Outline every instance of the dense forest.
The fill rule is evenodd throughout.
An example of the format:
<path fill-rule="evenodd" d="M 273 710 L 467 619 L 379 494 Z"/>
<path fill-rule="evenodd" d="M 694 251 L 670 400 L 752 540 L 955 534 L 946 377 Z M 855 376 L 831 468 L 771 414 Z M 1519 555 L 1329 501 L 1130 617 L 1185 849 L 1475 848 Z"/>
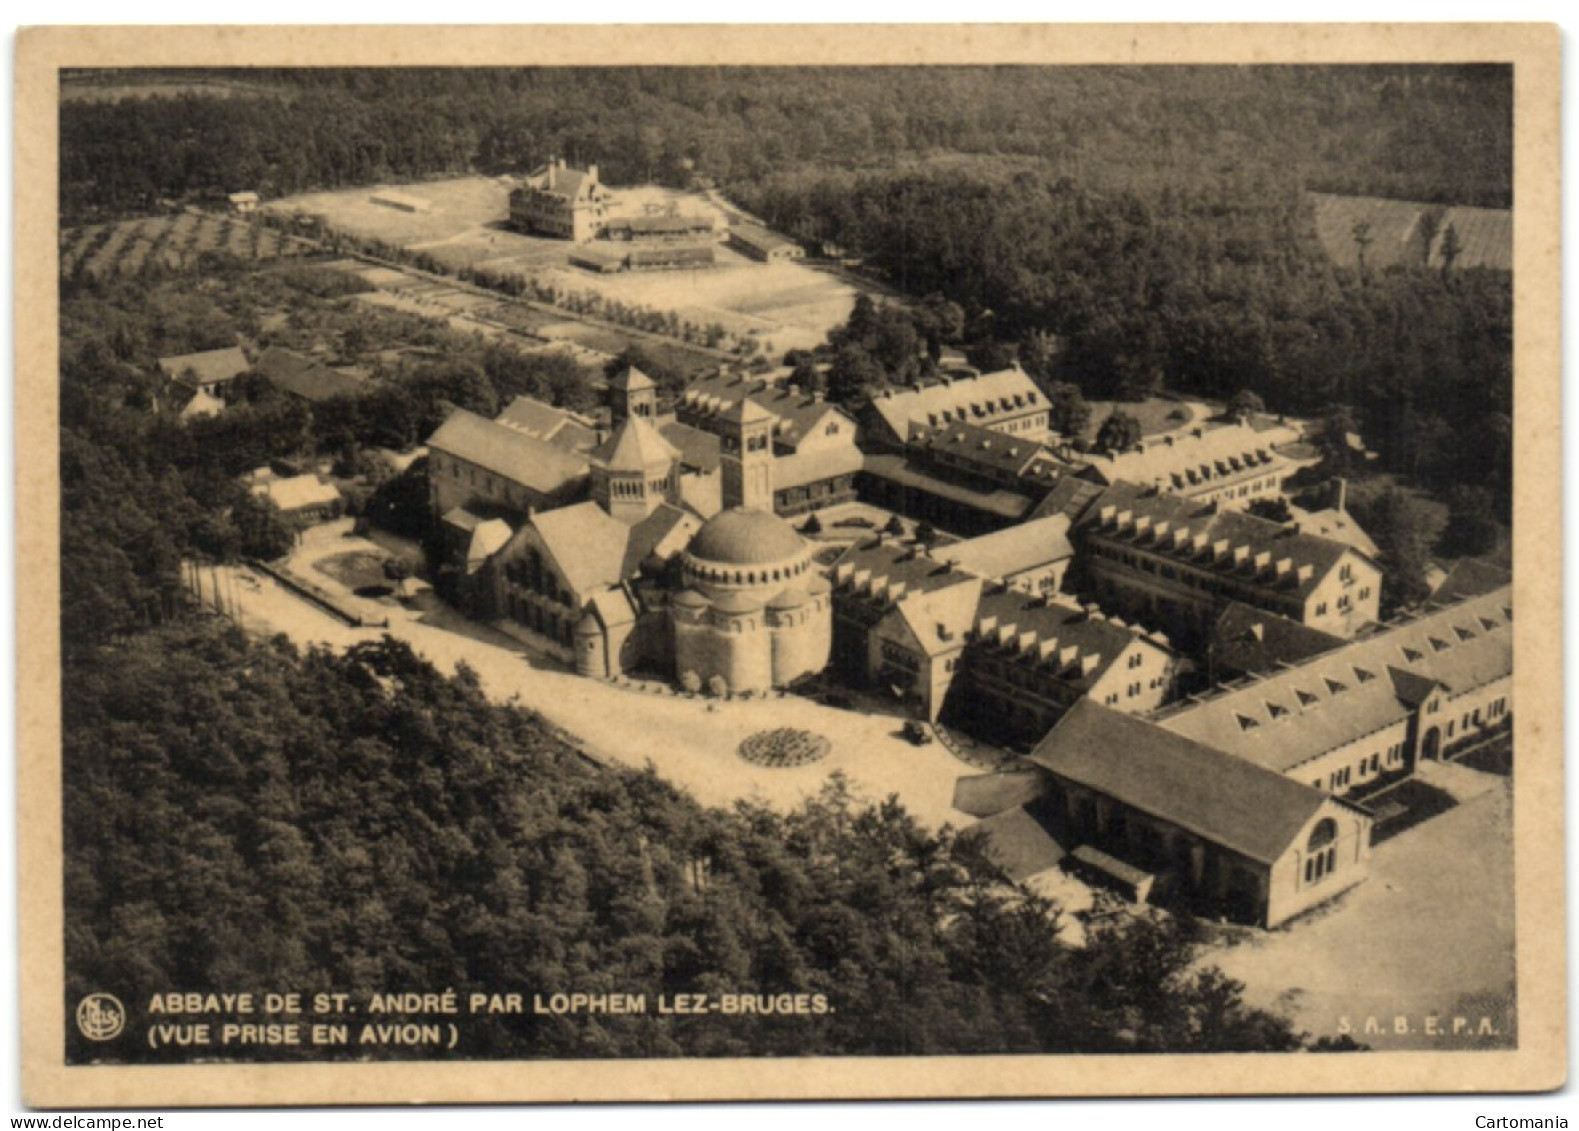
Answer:
<path fill-rule="evenodd" d="M 1289 1049 L 1300 1043 L 1283 1021 L 1242 1005 L 1237 984 L 1191 966 L 1196 936 L 1189 922 L 1121 918 L 1096 926 L 1083 949 L 1056 940 L 1056 908 L 1003 880 L 972 836 L 922 830 L 895 802 L 867 803 L 833 778 L 820 796 L 787 815 L 744 803 L 731 811 L 702 808 L 652 774 L 592 767 L 520 709 L 492 705 L 465 671 L 445 679 L 402 644 L 388 639 L 337 655 L 248 638 L 212 620 L 138 634 L 73 661 L 65 732 L 67 999 L 111 987 L 124 1002 L 144 1002 L 155 992 L 283 989 L 353 993 L 452 988 L 458 992 L 826 993 L 829 1013 L 791 1017 L 528 1016 L 463 1020 L 460 1057 L 691 1056 Z M 135 1059 L 183 1058 L 187 1052 L 152 1052 L 140 1038 L 116 1046 Z M 72 1045 L 73 1058 L 102 1054 L 102 1046 Z M 288 1058 L 322 1050 L 280 1049 L 261 1054 Z"/>
<path fill-rule="evenodd" d="M 62 216 L 136 210 L 162 197 L 251 187 L 269 195 L 467 171 L 522 172 L 552 153 L 599 164 L 610 184 L 655 180 L 681 184 L 698 175 L 733 188 L 797 167 L 884 168 L 937 153 L 1017 155 L 1087 186 L 1237 184 L 1246 196 L 1268 177 L 1314 189 L 1488 206 L 1511 204 L 1511 68 L 1504 66 L 1408 67 L 1090 67 L 860 68 L 749 67 L 253 69 L 204 75 L 241 80 L 256 96 L 213 97 L 201 88 L 186 96 L 62 103 Z M 81 76 L 126 86 L 136 73 Z M 180 74 L 163 71 L 144 74 L 172 81 Z"/>

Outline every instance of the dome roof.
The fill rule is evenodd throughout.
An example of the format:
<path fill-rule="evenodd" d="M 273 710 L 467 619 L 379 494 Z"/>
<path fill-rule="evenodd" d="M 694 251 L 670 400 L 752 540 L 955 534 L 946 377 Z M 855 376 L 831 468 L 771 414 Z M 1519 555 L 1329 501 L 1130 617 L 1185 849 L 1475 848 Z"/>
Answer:
<path fill-rule="evenodd" d="M 768 602 L 768 607 L 772 609 L 781 609 L 785 610 L 797 608 L 807 603 L 808 595 L 804 590 L 796 589 L 785 589 Z"/>
<path fill-rule="evenodd" d="M 721 512 L 705 522 L 688 548 L 690 556 L 705 562 L 729 565 L 757 565 L 784 562 L 799 558 L 807 550 L 807 544 L 787 522 L 762 509 L 732 508 Z"/>

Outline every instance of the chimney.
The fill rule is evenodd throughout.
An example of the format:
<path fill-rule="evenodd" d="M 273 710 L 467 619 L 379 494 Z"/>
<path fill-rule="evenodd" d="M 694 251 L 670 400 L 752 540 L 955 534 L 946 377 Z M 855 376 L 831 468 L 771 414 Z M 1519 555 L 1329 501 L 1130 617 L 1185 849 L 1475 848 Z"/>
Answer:
<path fill-rule="evenodd" d="M 587 172 L 590 181 L 595 184 L 598 182 L 598 165 L 595 163 L 589 165 Z"/>
<path fill-rule="evenodd" d="M 1335 509 L 1341 513 L 1346 511 L 1346 493 L 1347 483 L 1346 478 L 1340 477 L 1336 479 L 1337 489 L 1337 494 L 1336 498 Z"/>

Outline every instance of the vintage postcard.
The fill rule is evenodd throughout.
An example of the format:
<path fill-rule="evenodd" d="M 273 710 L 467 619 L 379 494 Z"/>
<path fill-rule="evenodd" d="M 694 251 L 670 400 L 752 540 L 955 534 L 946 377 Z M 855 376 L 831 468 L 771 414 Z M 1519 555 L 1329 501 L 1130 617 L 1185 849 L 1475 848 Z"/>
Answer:
<path fill-rule="evenodd" d="M 1558 31 L 1536 25 L 27 29 L 17 40 L 17 393 L 24 1090 L 34 1106 L 1524 1091 L 1559 1088 L 1566 1066 L 1560 613 Z"/>

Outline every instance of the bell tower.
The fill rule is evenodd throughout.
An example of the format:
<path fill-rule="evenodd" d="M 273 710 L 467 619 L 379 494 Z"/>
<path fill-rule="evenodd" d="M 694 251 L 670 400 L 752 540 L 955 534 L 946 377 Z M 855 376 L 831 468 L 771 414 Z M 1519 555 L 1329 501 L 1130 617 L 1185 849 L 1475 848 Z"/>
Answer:
<path fill-rule="evenodd" d="M 609 384 L 610 407 L 612 424 L 616 426 L 630 417 L 640 417 L 652 423 L 657 414 L 656 383 L 635 366 L 630 366 Z"/>
<path fill-rule="evenodd" d="M 747 397 L 742 399 L 722 417 L 723 428 L 721 440 L 722 503 L 725 508 L 739 507 L 757 509 L 773 513 L 774 498 L 772 438 L 776 417 Z"/>

